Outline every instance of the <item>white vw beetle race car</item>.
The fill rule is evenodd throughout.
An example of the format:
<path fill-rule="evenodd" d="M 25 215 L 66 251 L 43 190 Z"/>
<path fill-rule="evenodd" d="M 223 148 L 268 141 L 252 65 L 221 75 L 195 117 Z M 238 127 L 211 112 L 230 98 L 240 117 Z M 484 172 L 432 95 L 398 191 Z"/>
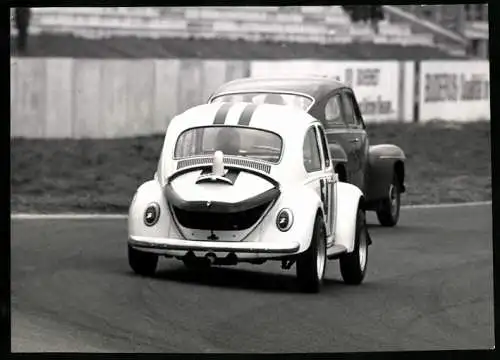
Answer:
<path fill-rule="evenodd" d="M 328 260 L 339 259 L 342 277 L 347 284 L 359 284 L 363 281 L 367 267 L 368 250 L 371 240 L 366 227 L 363 192 L 354 185 L 338 181 L 322 124 L 304 111 L 287 106 L 266 104 L 259 105 L 243 103 L 215 103 L 196 106 L 175 117 L 168 126 L 157 170 L 153 179 L 141 185 L 134 196 L 129 210 L 128 227 L 128 257 L 131 268 L 140 275 L 149 276 L 156 272 L 159 256 L 181 259 L 187 266 L 214 265 L 235 265 L 242 262 L 258 264 L 273 260 L 281 261 L 283 269 L 290 269 L 295 263 L 299 287 L 304 291 L 315 292 L 320 290 Z"/>

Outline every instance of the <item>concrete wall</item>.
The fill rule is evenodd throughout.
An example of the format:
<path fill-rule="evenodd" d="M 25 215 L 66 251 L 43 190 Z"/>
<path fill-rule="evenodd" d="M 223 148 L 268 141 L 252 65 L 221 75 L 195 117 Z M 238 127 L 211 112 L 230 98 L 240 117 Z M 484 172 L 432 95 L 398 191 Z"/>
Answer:
<path fill-rule="evenodd" d="M 290 61 L 246 61 L 157 59 L 143 60 L 102 60 L 58 58 L 11 58 L 11 137 L 46 138 L 113 138 L 163 133 L 172 117 L 190 107 L 206 102 L 210 94 L 226 81 L 247 76 L 287 76 L 317 74 L 335 77 L 352 85 L 359 99 L 367 123 L 382 121 L 414 121 L 415 115 L 422 121 L 435 119 L 456 120 L 474 120 L 489 119 L 489 61 L 425 61 L 416 66 L 415 62 L 380 61 L 376 62 L 362 61 L 345 62 L 304 60 Z"/>
<path fill-rule="evenodd" d="M 107 60 L 27 58 L 12 58 L 11 65 L 11 137 L 46 138 L 111 138 L 160 133 L 165 131 L 170 120 L 173 116 L 192 106 L 205 102 L 213 91 L 224 82 L 249 75 L 249 63 L 240 61 L 158 60 Z"/>

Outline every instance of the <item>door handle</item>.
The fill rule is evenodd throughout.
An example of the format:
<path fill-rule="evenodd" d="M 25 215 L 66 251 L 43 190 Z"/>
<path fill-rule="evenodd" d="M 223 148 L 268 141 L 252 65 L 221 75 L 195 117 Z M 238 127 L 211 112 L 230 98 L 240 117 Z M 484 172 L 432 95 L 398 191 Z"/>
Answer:
<path fill-rule="evenodd" d="M 355 143 L 359 142 L 359 138 L 355 138 L 350 141 L 350 142 Z"/>

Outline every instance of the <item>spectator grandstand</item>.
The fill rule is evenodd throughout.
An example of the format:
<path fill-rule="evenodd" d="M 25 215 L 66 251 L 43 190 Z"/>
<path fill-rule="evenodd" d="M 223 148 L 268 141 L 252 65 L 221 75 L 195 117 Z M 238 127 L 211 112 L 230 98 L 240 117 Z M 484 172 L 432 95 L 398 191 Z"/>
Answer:
<path fill-rule="evenodd" d="M 29 30 L 30 36 L 28 55 L 35 56 L 108 57 L 181 57 L 244 58 L 303 57 L 337 59 L 420 59 L 472 56 L 488 57 L 487 5 L 481 8 L 479 17 L 470 15 L 473 8 L 467 5 L 388 6 L 384 7 L 385 18 L 376 29 L 367 24 L 353 22 L 342 6 L 196 7 L 86 7 L 34 8 Z M 11 26 L 12 33 L 16 34 L 15 27 Z"/>

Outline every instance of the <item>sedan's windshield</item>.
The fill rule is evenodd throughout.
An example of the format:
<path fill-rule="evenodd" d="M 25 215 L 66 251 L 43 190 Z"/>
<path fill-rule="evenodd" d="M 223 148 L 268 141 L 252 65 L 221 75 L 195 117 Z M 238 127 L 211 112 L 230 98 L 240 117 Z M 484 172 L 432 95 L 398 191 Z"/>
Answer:
<path fill-rule="evenodd" d="M 281 137 L 274 133 L 258 129 L 228 126 L 211 126 L 194 128 L 184 131 L 179 137 L 175 149 L 174 158 L 177 159 L 194 156 L 207 155 L 212 155 L 215 151 L 219 150 L 228 155 L 243 156 L 262 160 L 274 163 L 278 162 L 281 156 L 282 146 L 282 141 Z"/>
<path fill-rule="evenodd" d="M 259 92 L 245 92 L 247 93 L 230 94 L 220 95 L 211 100 L 212 103 L 227 102 L 233 103 L 236 102 L 247 102 L 257 104 L 273 104 L 293 106 L 305 111 L 308 109 L 312 102 L 310 98 L 301 95 L 266 92 L 267 93 Z"/>

